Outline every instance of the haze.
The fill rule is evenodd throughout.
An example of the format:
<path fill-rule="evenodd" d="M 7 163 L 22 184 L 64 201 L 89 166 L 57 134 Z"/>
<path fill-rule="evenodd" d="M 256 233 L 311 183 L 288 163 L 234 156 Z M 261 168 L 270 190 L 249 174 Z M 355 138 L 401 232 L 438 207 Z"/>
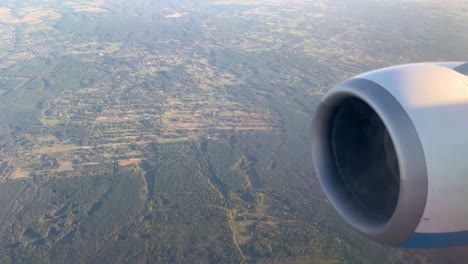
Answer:
<path fill-rule="evenodd" d="M 424 61 L 466 60 L 468 37 L 468 5 L 466 1 L 305 1 L 263 0 L 139 1 L 109 0 L 87 1 L 8 1 L 0 2 L 0 263 L 442 263 L 453 260 L 444 252 L 402 250 L 378 245 L 357 234 L 337 216 L 321 191 L 312 169 L 309 145 L 310 120 L 320 96 L 337 83 L 358 73 L 391 65 Z"/>

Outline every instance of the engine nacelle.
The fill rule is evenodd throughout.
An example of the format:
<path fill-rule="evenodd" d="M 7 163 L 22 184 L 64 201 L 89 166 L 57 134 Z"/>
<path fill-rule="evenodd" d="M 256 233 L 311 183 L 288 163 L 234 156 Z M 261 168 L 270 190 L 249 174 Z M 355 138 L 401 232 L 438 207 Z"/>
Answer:
<path fill-rule="evenodd" d="M 340 83 L 326 94 L 317 108 L 312 121 L 311 136 L 312 156 L 316 173 L 327 196 L 340 215 L 353 227 L 366 236 L 378 242 L 394 246 L 418 248 L 448 247 L 468 244 L 468 63 L 422 63 L 387 68 L 366 73 Z"/>

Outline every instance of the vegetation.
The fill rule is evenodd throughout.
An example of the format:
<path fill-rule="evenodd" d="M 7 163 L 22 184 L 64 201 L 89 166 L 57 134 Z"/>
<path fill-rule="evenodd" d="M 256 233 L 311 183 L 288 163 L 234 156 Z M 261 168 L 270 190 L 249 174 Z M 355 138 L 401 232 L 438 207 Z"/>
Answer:
<path fill-rule="evenodd" d="M 308 145 L 311 117 L 318 101 L 327 89 L 345 78 L 366 70 L 398 63 L 432 60 L 459 60 L 459 56 L 466 53 L 467 34 L 458 34 L 467 23 L 467 6 L 401 1 L 397 4 L 386 1 L 288 1 L 278 0 L 212 1 L 208 0 L 112 1 L 9 1 L 0 4 L 0 263 L 441 263 L 451 256 L 434 257 L 427 252 L 388 248 L 372 243 L 348 228 L 333 211 L 314 177 Z"/>

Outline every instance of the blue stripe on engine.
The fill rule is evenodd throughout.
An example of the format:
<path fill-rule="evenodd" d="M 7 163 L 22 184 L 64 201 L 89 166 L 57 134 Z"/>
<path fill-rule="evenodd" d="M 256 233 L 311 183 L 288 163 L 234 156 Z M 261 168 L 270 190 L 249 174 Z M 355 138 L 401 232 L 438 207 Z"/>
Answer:
<path fill-rule="evenodd" d="M 461 232 L 439 233 L 415 233 L 404 243 L 399 247 L 408 248 L 441 248 L 459 246 L 468 244 L 468 231 L 459 231 Z"/>

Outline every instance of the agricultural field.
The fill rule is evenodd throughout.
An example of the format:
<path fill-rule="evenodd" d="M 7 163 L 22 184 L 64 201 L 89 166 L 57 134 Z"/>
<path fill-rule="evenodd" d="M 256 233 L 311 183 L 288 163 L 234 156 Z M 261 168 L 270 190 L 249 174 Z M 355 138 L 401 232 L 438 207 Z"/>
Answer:
<path fill-rule="evenodd" d="M 459 1 L 449 7 L 434 1 L 405 0 L 398 4 L 387 1 L 362 0 L 304 1 L 265 0 L 127 1 L 122 0 L 32 1 L 7 1 L 0 2 L 0 263 L 351 263 L 443 263 L 452 258 L 445 252 L 416 251 L 385 247 L 369 241 L 353 231 L 338 217 L 322 192 L 312 169 L 309 145 L 310 121 L 320 97 L 333 85 L 360 72 L 395 64 L 434 60 L 460 60 L 467 52 L 468 34 L 458 34 L 468 22 L 467 5 Z"/>

